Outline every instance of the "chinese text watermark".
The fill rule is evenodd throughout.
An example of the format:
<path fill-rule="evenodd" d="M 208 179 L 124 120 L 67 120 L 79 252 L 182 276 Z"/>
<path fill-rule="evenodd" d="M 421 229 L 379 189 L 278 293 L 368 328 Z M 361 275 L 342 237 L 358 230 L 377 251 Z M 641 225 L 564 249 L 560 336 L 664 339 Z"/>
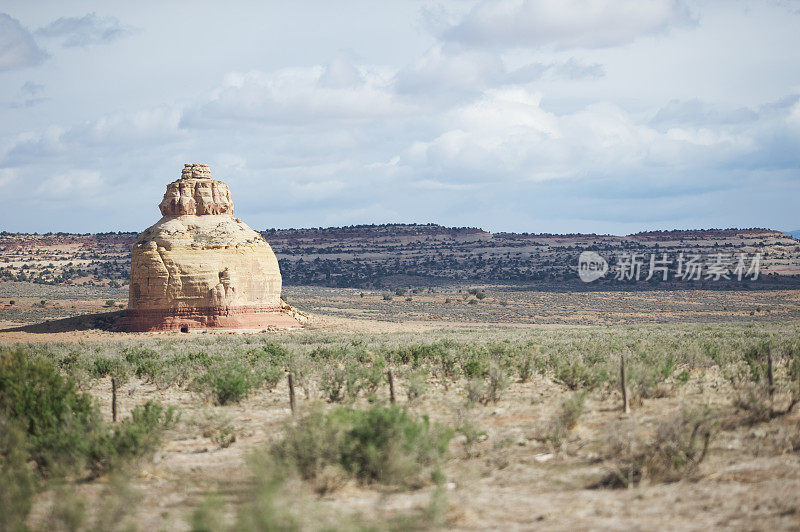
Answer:
<path fill-rule="evenodd" d="M 605 276 L 610 270 L 613 275 L 613 279 L 619 281 L 649 281 L 654 278 L 661 281 L 676 280 L 686 281 L 701 280 L 711 281 L 728 280 L 757 280 L 760 274 L 762 253 L 748 254 L 716 253 L 709 255 L 679 253 L 675 254 L 665 253 L 620 253 L 616 255 L 616 266 L 612 269 L 604 258 L 594 251 L 583 251 L 579 257 L 578 266 L 578 274 L 581 280 L 588 283 Z"/>

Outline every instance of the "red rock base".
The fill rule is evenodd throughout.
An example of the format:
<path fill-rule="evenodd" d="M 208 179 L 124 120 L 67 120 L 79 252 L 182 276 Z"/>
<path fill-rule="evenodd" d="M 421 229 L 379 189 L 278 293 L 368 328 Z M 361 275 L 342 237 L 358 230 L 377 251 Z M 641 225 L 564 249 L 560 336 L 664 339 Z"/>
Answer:
<path fill-rule="evenodd" d="M 128 309 L 123 317 L 118 320 L 117 329 L 128 332 L 173 331 L 187 332 L 212 329 L 233 330 L 239 329 L 252 330 L 261 330 L 269 327 L 286 328 L 300 327 L 300 323 L 290 315 L 275 307 L 203 307 L 172 309 Z"/>

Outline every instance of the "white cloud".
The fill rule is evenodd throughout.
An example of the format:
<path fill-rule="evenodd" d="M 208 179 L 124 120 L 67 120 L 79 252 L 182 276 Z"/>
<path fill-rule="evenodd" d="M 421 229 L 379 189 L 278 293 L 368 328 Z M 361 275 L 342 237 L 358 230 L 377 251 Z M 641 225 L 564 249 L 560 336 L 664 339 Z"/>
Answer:
<path fill-rule="evenodd" d="M 47 58 L 47 54 L 39 48 L 33 37 L 26 29 L 22 27 L 19 21 L 4 13 L 0 13 L 0 71 L 18 69 L 37 65 L 41 63 Z"/>
<path fill-rule="evenodd" d="M 123 26 L 116 17 L 99 17 L 94 13 L 90 13 L 81 17 L 62 17 L 37 30 L 36 34 L 42 37 L 60 39 L 63 47 L 80 47 L 107 44 L 131 33 L 131 29 Z"/>
<path fill-rule="evenodd" d="M 635 188 L 642 181 L 659 181 L 666 191 L 653 194 L 680 192 L 684 194 L 702 186 L 734 186 L 735 176 L 722 177 L 727 166 L 740 166 L 742 159 L 751 159 L 755 164 L 790 166 L 796 162 L 775 155 L 786 150 L 786 143 L 793 141 L 778 133 L 784 120 L 791 119 L 792 108 L 785 108 L 783 114 L 762 116 L 760 128 L 728 122 L 705 127 L 675 127 L 660 131 L 648 124 L 646 114 L 637 116 L 609 102 L 591 103 L 574 112 L 556 114 L 543 109 L 541 95 L 525 87 L 512 87 L 486 91 L 482 97 L 445 115 L 441 121 L 442 130 L 430 140 L 412 142 L 403 153 L 400 164 L 414 176 L 413 181 L 439 183 L 444 187 L 462 183 L 492 183 L 498 186 L 511 186 L 522 181 L 610 179 L 621 185 L 631 180 L 630 185 Z M 697 180 L 697 172 L 702 172 L 704 179 Z"/>
<path fill-rule="evenodd" d="M 683 141 L 701 146 L 711 146 L 722 143 L 726 143 L 735 144 L 737 139 L 733 136 L 725 132 L 720 132 L 714 131 L 708 128 L 697 128 L 693 129 L 683 128 L 671 128 L 666 132 L 667 137 L 673 140 Z"/>
<path fill-rule="evenodd" d="M 787 121 L 795 126 L 800 126 L 800 99 L 792 107 L 788 117 L 787 116 Z"/>
<path fill-rule="evenodd" d="M 419 176 L 428 179 L 432 175 L 448 179 L 451 184 L 456 180 L 467 181 L 471 180 L 512 181 L 524 178 L 550 177 L 551 170 L 545 168 L 541 163 L 553 156 L 544 148 L 562 137 L 557 117 L 541 108 L 541 95 L 519 87 L 498 90 L 489 90 L 479 99 L 448 114 L 445 120 L 447 129 L 430 142 L 416 142 L 411 145 L 401 160 L 401 164 L 417 168 Z M 539 159 L 539 166 L 530 164 L 531 156 Z"/>
<path fill-rule="evenodd" d="M 62 157 L 70 153 L 78 153 L 82 150 L 93 149 L 101 146 L 116 151 L 123 149 L 139 149 L 168 141 L 178 141 L 186 134 L 178 128 L 181 114 L 178 107 L 160 107 L 125 113 L 114 114 L 100 117 L 96 120 L 82 123 L 66 128 L 59 126 L 51 126 L 39 131 L 21 133 L 8 140 L 0 158 L 0 165 L 12 167 L 32 164 L 42 160 Z"/>
<path fill-rule="evenodd" d="M 20 133 L 8 141 L 0 161 L 0 165 L 14 167 L 32 163 L 47 158 L 59 155 L 67 151 L 62 139 L 65 129 L 59 126 L 50 126 L 41 131 Z"/>
<path fill-rule="evenodd" d="M 362 85 L 365 81 L 364 77 L 349 55 L 344 53 L 339 53 L 326 65 L 321 75 L 318 82 L 320 86 L 324 87 L 341 89 L 355 87 Z"/>
<path fill-rule="evenodd" d="M 628 43 L 642 36 L 662 32 L 673 26 L 686 24 L 692 21 L 689 11 L 682 0 L 484 0 L 477 4 L 461 21 L 444 32 L 443 37 L 448 40 L 473 45 L 508 46 L 513 47 L 537 47 L 551 45 L 558 49 L 581 48 L 601 48 Z"/>
<path fill-rule="evenodd" d="M 13 169 L 5 168 L 7 169 L 0 169 L 0 189 L 7 187 L 15 181 L 17 177 L 17 172 Z"/>
<path fill-rule="evenodd" d="M 550 62 L 533 62 L 511 69 L 498 51 L 477 49 L 449 43 L 438 43 L 417 60 L 399 70 L 395 77 L 394 89 L 402 96 L 428 108 L 446 109 L 481 96 L 486 91 L 510 86 L 535 84 L 541 81 L 557 81 L 596 80 L 605 76 L 605 68 L 600 64 L 587 62 L 571 57 Z"/>
<path fill-rule="evenodd" d="M 178 127 L 182 113 L 178 107 L 164 106 L 156 108 L 104 116 L 96 120 L 75 126 L 66 131 L 63 137 L 65 142 L 90 145 L 97 144 L 119 145 L 124 144 L 139 146 L 176 138 L 182 134 Z"/>
<path fill-rule="evenodd" d="M 352 65 L 345 66 L 339 58 L 330 65 L 301 68 L 288 68 L 268 73 L 257 71 L 230 74 L 221 88 L 217 89 L 206 103 L 188 108 L 184 114 L 182 122 L 186 127 L 212 127 L 235 123 L 254 123 L 266 125 L 296 126 L 329 120 L 348 121 L 370 120 L 412 113 L 419 107 L 398 97 L 391 90 L 393 71 L 384 69 Z"/>
<path fill-rule="evenodd" d="M 73 201 L 81 202 L 89 196 L 96 196 L 104 185 L 99 172 L 90 170 L 75 169 L 59 175 L 51 177 L 41 182 L 36 190 L 37 195 L 52 199 L 69 199 Z"/>
<path fill-rule="evenodd" d="M 444 92 L 454 89 L 476 92 L 503 79 L 506 74 L 502 60 L 494 53 L 476 50 L 466 50 L 445 45 L 437 44 L 423 56 L 398 72 L 396 80 L 397 89 L 402 93 Z"/>

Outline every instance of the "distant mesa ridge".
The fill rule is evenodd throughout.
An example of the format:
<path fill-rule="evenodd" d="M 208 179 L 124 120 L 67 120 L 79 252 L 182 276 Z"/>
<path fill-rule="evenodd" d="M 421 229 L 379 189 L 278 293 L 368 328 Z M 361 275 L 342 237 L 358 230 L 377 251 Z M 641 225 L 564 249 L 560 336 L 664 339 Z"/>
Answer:
<path fill-rule="evenodd" d="M 606 286 L 610 288 L 632 286 L 600 280 L 588 287 L 576 276 L 577 258 L 582 250 L 592 250 L 609 259 L 623 252 L 641 253 L 648 261 L 650 253 L 668 253 L 673 261 L 680 252 L 702 253 L 706 259 L 717 253 L 762 253 L 761 276 L 750 288 L 800 288 L 800 242 L 780 231 L 759 228 L 651 231 L 626 236 L 579 234 L 492 233 L 473 227 L 445 227 L 433 224 L 384 224 L 302 229 L 272 229 L 261 231 L 280 262 L 280 273 L 284 284 L 368 288 L 435 285 L 443 283 L 504 283 L 528 286 L 532 289 L 581 290 Z M 138 235 L 131 233 L 108 233 L 77 235 L 54 233 L 42 235 L 0 233 L 0 253 L 10 258 L 10 263 L 0 263 L 0 280 L 36 282 L 46 284 L 126 284 L 130 278 L 128 258 Z M 726 283 L 701 281 L 666 285 L 651 279 L 650 283 L 641 281 L 636 287 L 681 289 L 724 288 Z M 169 215 L 164 220 L 232 219 L 234 215 Z M 177 246 L 177 242 L 146 231 L 148 241 L 155 240 L 157 247 Z M 203 246 L 202 242 L 187 238 L 183 245 Z M 730 288 L 740 288 L 745 284 L 732 280 Z M 30 257 L 37 257 L 39 266 L 26 261 Z"/>

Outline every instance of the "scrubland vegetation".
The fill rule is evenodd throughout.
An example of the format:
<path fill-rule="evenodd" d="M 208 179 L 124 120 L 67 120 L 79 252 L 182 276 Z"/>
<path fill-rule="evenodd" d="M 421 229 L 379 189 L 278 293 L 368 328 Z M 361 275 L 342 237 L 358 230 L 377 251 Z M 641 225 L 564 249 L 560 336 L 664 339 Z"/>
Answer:
<path fill-rule="evenodd" d="M 113 522 L 110 528 L 175 526 L 197 530 L 460 528 L 520 526 L 537 519 L 557 528 L 586 525 L 575 512 L 541 509 L 535 516 L 512 505 L 501 513 L 490 500 L 510 488 L 541 501 L 563 491 L 591 502 L 634 492 L 658 498 L 676 481 L 687 491 L 729 489 L 719 478 L 729 473 L 748 486 L 747 470 L 782 470 L 792 487 L 800 482 L 800 429 L 796 404 L 800 396 L 800 324 L 791 322 L 753 325 L 647 325 L 632 327 L 569 327 L 365 334 L 304 331 L 292 334 L 167 336 L 68 344 L 6 345 L 0 358 L 0 430 L 2 528 L 89 529 Z M 772 496 L 775 507 L 762 519 L 780 528 L 800 518 L 800 501 L 783 498 L 778 483 Z M 190 458 L 198 464 L 215 456 L 227 465 L 218 477 L 177 465 L 189 446 L 204 446 Z M 201 487 L 173 503 L 171 513 L 153 508 L 147 493 L 179 493 L 187 483 Z M 112 377 L 127 408 L 116 424 L 108 417 L 109 382 Z M 631 414 L 621 413 L 620 355 L 625 355 Z M 154 456 L 163 472 L 159 483 L 136 476 Z M 297 405 L 295 416 L 289 412 L 287 374 L 293 375 Z M 701 519 L 722 526 L 731 512 L 718 508 Z M 394 505 L 364 504 L 370 495 L 398 502 Z M 390 400 L 388 373 L 392 372 L 395 401 Z"/>

